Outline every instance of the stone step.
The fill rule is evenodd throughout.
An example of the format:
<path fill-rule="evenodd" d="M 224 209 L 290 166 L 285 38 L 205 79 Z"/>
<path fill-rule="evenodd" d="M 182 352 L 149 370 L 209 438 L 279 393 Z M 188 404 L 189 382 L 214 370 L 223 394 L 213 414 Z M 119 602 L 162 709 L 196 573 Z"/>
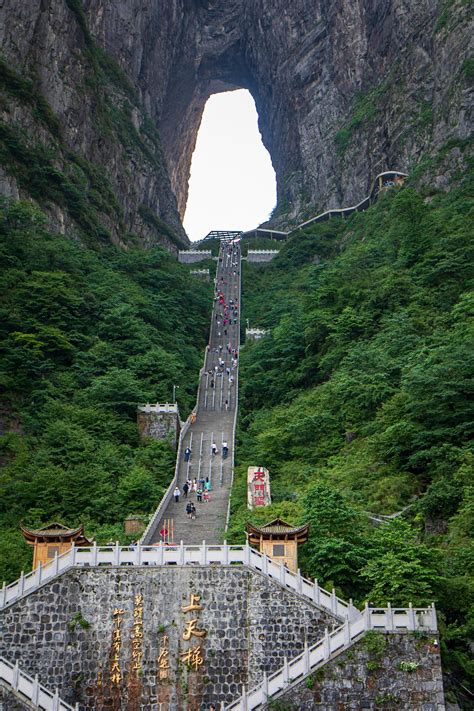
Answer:
<path fill-rule="evenodd" d="M 152 544 L 160 541 L 160 531 L 167 521 L 173 520 L 174 541 L 191 544 L 205 540 L 211 543 L 218 543 L 223 540 L 227 514 L 232 476 L 232 446 L 235 421 L 238 369 L 233 370 L 234 384 L 230 385 L 228 374 L 210 376 L 208 372 L 218 364 L 219 357 L 224 360 L 226 367 L 232 367 L 232 356 L 227 352 L 226 343 L 239 343 L 240 321 L 228 326 L 226 336 L 222 326 L 217 326 L 216 313 L 222 313 L 222 307 L 215 301 L 212 313 L 209 348 L 206 352 L 203 373 L 200 379 L 196 421 L 189 429 L 182 442 L 182 452 L 190 445 L 192 453 L 189 463 L 182 459 L 178 464 L 178 485 L 181 491 L 186 478 L 210 478 L 213 487 L 209 502 L 197 503 L 195 493 L 189 495 L 189 499 L 195 502 L 197 513 L 196 520 L 189 520 L 185 511 L 185 500 L 181 497 L 180 502 L 170 501 L 151 538 Z M 226 268 L 225 259 L 223 264 L 219 263 L 216 277 L 218 285 L 224 277 L 223 291 L 227 303 L 238 294 L 240 314 L 240 276 L 233 277 L 233 268 Z M 223 461 L 221 457 L 222 440 L 229 442 L 229 457 Z M 219 455 L 211 455 L 211 442 L 217 443 Z M 214 352 L 220 345 L 224 345 L 221 352 Z M 213 379 L 215 388 L 210 388 Z M 228 409 L 224 406 L 228 399 Z"/>

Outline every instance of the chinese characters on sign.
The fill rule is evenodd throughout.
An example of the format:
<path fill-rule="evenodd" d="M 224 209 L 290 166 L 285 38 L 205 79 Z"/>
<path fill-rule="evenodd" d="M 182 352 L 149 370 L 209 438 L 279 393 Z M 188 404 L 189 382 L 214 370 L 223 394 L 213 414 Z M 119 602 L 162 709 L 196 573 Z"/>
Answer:
<path fill-rule="evenodd" d="M 197 644 L 196 646 L 188 648 L 180 653 L 180 660 L 196 670 L 202 665 L 204 661 L 202 653 L 202 644 Z M 207 630 L 199 628 L 199 618 L 198 615 L 189 619 L 185 620 L 185 627 L 182 634 L 183 641 L 192 641 L 192 637 L 196 637 L 200 639 L 204 638 L 207 634 Z M 189 604 L 181 607 L 182 612 L 185 614 L 191 612 L 198 613 L 204 608 L 200 603 L 200 596 L 191 593 Z"/>
<path fill-rule="evenodd" d="M 199 645 L 180 653 L 181 660 L 189 666 L 194 668 L 196 670 L 203 664 L 202 649 L 201 645 Z"/>
<path fill-rule="evenodd" d="M 256 507 L 266 506 L 271 504 L 270 481 L 269 471 L 263 467 L 256 467 L 252 466 L 248 468 L 247 478 L 248 494 L 248 508 L 252 509 Z"/>
<path fill-rule="evenodd" d="M 259 469 L 254 475 L 253 480 L 253 502 L 254 506 L 265 506 L 265 473 Z"/>
<path fill-rule="evenodd" d="M 142 668 L 143 650 L 142 652 L 143 634 L 143 595 L 141 593 L 134 595 L 133 625 L 132 638 L 132 671 L 138 674 L 138 673 Z"/>
<path fill-rule="evenodd" d="M 159 679 L 162 680 L 167 679 L 169 675 L 170 664 L 169 663 L 169 637 L 165 634 L 162 639 L 161 644 L 159 651 L 158 661 Z"/>
<path fill-rule="evenodd" d="M 120 654 L 122 638 L 122 632 L 121 627 L 124 613 L 124 609 L 120 608 L 114 608 L 113 613 L 113 625 L 112 648 L 110 675 L 110 680 L 113 685 L 119 685 L 122 679 L 122 676 L 120 666 Z"/>

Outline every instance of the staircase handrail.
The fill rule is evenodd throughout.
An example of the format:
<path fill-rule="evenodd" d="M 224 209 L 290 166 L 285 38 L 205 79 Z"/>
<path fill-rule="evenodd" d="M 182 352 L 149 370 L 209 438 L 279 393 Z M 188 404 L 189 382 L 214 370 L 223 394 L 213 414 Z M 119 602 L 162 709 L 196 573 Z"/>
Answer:
<path fill-rule="evenodd" d="M 402 171 L 394 170 L 389 170 L 378 174 L 374 179 L 371 190 L 368 195 L 355 205 L 342 208 L 331 208 L 299 224 L 290 230 L 286 231 L 271 230 L 270 228 L 257 228 L 242 233 L 242 239 L 260 231 L 265 232 L 273 232 L 286 235 L 288 237 L 307 226 L 315 222 L 323 220 L 332 216 L 338 216 L 365 209 L 370 206 L 378 196 L 378 191 L 377 186 L 379 179 L 389 175 L 398 175 L 407 178 L 408 174 Z"/>
<path fill-rule="evenodd" d="M 279 239 L 287 238 L 294 233 L 314 222 L 321 221 L 333 215 L 338 216 L 360 210 L 365 209 L 373 203 L 378 196 L 379 191 L 377 187 L 379 179 L 389 175 L 397 175 L 405 178 L 409 175 L 403 171 L 393 170 L 388 170 L 380 173 L 374 178 L 371 189 L 368 195 L 355 205 L 342 208 L 331 208 L 299 224 L 290 230 L 280 230 L 269 228 L 261 228 L 257 227 L 240 233 L 240 238 L 250 237 L 259 232 L 279 235 Z M 211 232 L 202 239 L 191 243 L 195 247 L 210 239 Z M 186 251 L 197 251 L 195 250 L 183 250 Z"/>
<path fill-rule="evenodd" d="M 239 305 L 238 312 L 238 326 L 237 345 L 238 357 L 237 368 L 234 386 L 234 391 L 235 403 L 232 433 L 231 460 L 231 477 L 225 527 L 225 532 L 227 533 L 230 519 L 231 505 L 231 499 L 234 477 L 235 455 L 235 437 L 237 424 L 239 397 L 239 375 L 240 353 L 240 333 L 241 323 L 240 319 L 241 311 L 241 276 L 242 268 L 241 253 L 240 251 L 239 262 L 239 297 L 238 301 Z"/>
<path fill-rule="evenodd" d="M 246 544 L 238 545 L 206 545 L 204 541 L 202 545 L 164 544 L 159 546 L 140 544 L 127 546 L 111 545 L 98 545 L 95 541 L 92 547 L 72 547 L 46 564 L 40 566 L 26 575 L 21 575 L 18 580 L 0 589 L 0 609 L 15 602 L 73 567 L 97 567 L 103 565 L 136 565 L 197 564 L 206 565 L 212 563 L 227 564 L 231 563 L 247 565 L 295 592 L 315 604 L 330 611 L 334 615 L 342 619 L 348 614 L 353 618 L 362 614 L 349 603 L 336 596 L 334 589 L 330 592 L 319 586 L 317 582 L 307 579 L 298 572 L 294 573 Z"/>
<path fill-rule="evenodd" d="M 189 429 L 190 425 L 190 419 L 188 418 L 185 423 L 180 432 L 178 443 L 174 474 L 172 479 L 161 500 L 150 519 L 146 528 L 141 538 L 141 542 L 145 544 L 155 531 L 157 526 L 158 526 L 163 514 L 171 499 L 178 480 L 179 472 L 179 467 L 181 459 L 183 440 Z"/>
<path fill-rule="evenodd" d="M 40 566 L 30 573 L 0 590 L 0 609 L 16 602 L 23 597 L 72 568 L 109 566 L 178 565 L 205 565 L 218 564 L 225 565 L 238 564 L 245 565 L 257 571 L 311 603 L 341 620 L 348 618 L 352 622 L 360 618 L 363 613 L 352 605 L 352 601 L 346 602 L 337 596 L 334 589 L 330 592 L 319 586 L 318 582 L 308 580 L 298 572 L 294 573 L 283 566 L 276 563 L 263 554 L 251 548 L 248 543 L 241 545 L 208 545 L 204 542 L 199 545 L 170 544 L 118 546 L 120 544 L 100 546 L 95 543 L 90 547 L 73 547 L 44 566 Z M 371 617 L 374 628 L 384 628 L 387 619 L 384 607 L 377 610 L 371 609 Z M 392 621 L 390 628 L 397 627 L 400 620 L 400 614 L 414 614 L 411 608 L 389 609 Z M 419 609 L 415 614 L 422 614 Z"/>
<path fill-rule="evenodd" d="M 383 614 L 385 618 L 385 624 L 381 629 L 392 632 L 402 629 L 413 631 L 421 630 L 433 632 L 437 631 L 436 615 L 433 604 L 430 608 L 415 609 L 410 606 L 408 609 L 380 608 L 370 608 L 366 606 L 364 613 L 360 618 L 352 622 L 348 619 L 339 627 L 329 633 L 327 627 L 323 637 L 294 658 L 289 662 L 285 660 L 285 665 L 268 677 L 264 676 L 263 681 L 248 692 L 244 691 L 240 698 L 226 707 L 226 711 L 251 711 L 267 703 L 268 699 L 287 691 L 290 686 L 300 682 L 304 678 L 331 659 L 332 655 L 346 650 L 367 632 L 377 628 L 374 619 L 377 615 Z M 428 614 L 430 622 L 426 625 L 422 625 L 417 613 Z M 404 615 L 404 626 L 399 622 L 394 627 L 395 616 L 398 612 Z"/>
<path fill-rule="evenodd" d="M 180 432 L 178 443 L 174 475 L 168 487 L 153 514 L 140 540 L 143 545 L 149 543 L 168 505 L 172 498 L 174 490 L 178 482 L 184 437 L 187 433 L 191 424 L 189 416 Z M 206 363 L 208 352 L 208 347 L 207 345 L 204 354 L 204 363 L 199 372 L 199 381 L 197 390 L 196 403 L 193 411 L 198 412 L 199 401 L 202 384 L 202 377 L 205 371 Z M 211 330 L 214 323 L 213 318 L 211 321 Z"/>
<path fill-rule="evenodd" d="M 15 692 L 19 692 L 21 694 L 36 707 L 49 711 L 78 711 L 79 704 L 73 706 L 60 699 L 58 691 L 52 692 L 38 682 L 38 676 L 32 677 L 22 670 L 17 662 L 13 664 L 3 657 L 0 657 L 0 680 L 2 681 Z"/>

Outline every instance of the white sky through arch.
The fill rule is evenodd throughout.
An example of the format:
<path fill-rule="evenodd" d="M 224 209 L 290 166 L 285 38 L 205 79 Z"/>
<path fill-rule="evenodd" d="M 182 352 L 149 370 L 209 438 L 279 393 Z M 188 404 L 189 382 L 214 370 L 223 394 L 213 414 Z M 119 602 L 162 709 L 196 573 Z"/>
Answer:
<path fill-rule="evenodd" d="M 263 146 L 258 128 L 255 104 L 249 92 L 244 89 L 212 95 L 206 103 L 194 153 L 192 158 L 189 194 L 184 221 L 184 226 L 191 240 L 201 239 L 213 229 L 242 230 L 251 229 L 267 219 L 276 202 L 276 180 L 268 151 Z"/>

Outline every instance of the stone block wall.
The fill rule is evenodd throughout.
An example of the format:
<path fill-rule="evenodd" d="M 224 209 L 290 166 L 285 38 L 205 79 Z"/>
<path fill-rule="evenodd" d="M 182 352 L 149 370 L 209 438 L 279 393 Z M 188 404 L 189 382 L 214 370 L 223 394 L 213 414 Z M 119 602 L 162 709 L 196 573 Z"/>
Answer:
<path fill-rule="evenodd" d="M 194 711 L 209 708 L 210 703 L 228 703 L 239 696 L 243 683 L 250 687 L 259 682 L 263 671 L 271 673 L 280 668 L 284 655 L 291 658 L 302 652 L 305 636 L 310 644 L 321 637 L 326 627 L 340 624 L 333 617 L 263 575 L 242 566 L 146 566 L 73 569 L 5 610 L 0 617 L 0 654 L 13 662 L 18 659 L 26 673 L 39 675 L 40 682 L 51 689 L 58 687 L 62 698 L 72 704 L 78 701 L 86 711 L 145 709 L 159 711 L 161 702 L 168 711 L 183 709 Z M 143 597 L 142 627 L 137 641 L 133 636 L 136 619 L 136 594 Z M 187 651 L 199 648 L 202 662 L 190 667 L 182 657 Z M 206 637 L 191 636 L 189 641 L 184 639 L 188 622 L 194 619 L 195 631 L 206 630 Z M 190 604 L 192 594 L 199 596 L 202 609 L 183 613 L 181 607 Z M 165 678 L 160 678 L 160 654 L 165 648 L 169 665 Z M 119 680 L 112 681 L 113 656 L 118 649 Z M 133 671 L 133 661 L 138 658 L 140 668 Z M 121 620 L 117 628 L 117 609 Z"/>
<path fill-rule="evenodd" d="M 189 250 L 184 251 L 180 251 L 178 254 L 178 262 L 187 264 L 194 263 L 210 259 L 212 259 L 212 252 L 205 250 Z"/>
<path fill-rule="evenodd" d="M 247 261 L 253 263 L 266 263 L 272 260 L 276 256 L 278 255 L 278 250 L 248 250 L 247 255 Z"/>
<path fill-rule="evenodd" d="M 433 643 L 437 636 L 417 633 L 372 633 L 365 636 L 350 649 L 337 656 L 323 667 L 270 703 L 267 708 L 276 711 L 353 711 L 366 710 L 445 711 L 439 644 Z"/>
<path fill-rule="evenodd" d="M 170 439 L 175 449 L 179 438 L 180 426 L 179 414 L 175 412 L 158 412 L 156 411 L 146 412 L 139 410 L 137 413 L 137 424 L 141 437 L 149 437 L 155 439 Z"/>
<path fill-rule="evenodd" d="M 0 681 L 0 711 L 31 711 L 34 707 L 25 701 L 20 700 L 9 688 Z"/>

